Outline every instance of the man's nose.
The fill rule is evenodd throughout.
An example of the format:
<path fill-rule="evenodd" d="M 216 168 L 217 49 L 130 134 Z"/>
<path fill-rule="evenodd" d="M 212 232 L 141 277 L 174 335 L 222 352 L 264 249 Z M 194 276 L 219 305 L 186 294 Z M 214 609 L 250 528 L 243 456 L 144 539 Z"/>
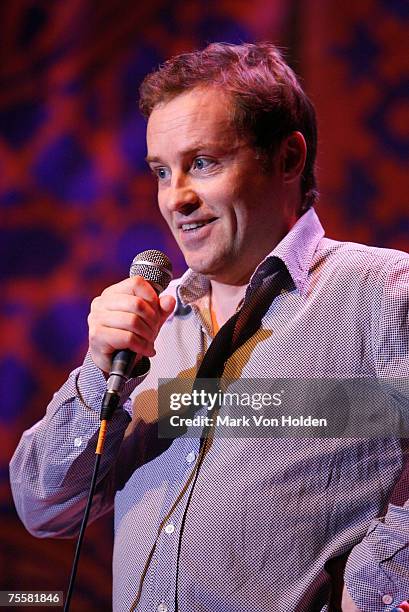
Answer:
<path fill-rule="evenodd" d="M 200 198 L 190 182 L 180 179 L 173 181 L 172 182 L 166 195 L 166 206 L 170 212 L 178 212 L 184 214 L 188 214 L 197 208 L 200 204 Z"/>

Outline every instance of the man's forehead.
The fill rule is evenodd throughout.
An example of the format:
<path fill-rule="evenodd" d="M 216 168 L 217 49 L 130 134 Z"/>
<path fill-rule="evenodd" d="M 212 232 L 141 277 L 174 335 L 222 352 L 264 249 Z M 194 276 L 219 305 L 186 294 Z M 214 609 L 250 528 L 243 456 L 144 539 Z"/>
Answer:
<path fill-rule="evenodd" d="M 212 87 L 198 87 L 179 94 L 170 99 L 157 104 L 152 111 L 148 121 L 148 131 L 154 132 L 166 129 L 179 129 L 185 127 L 193 129 L 202 127 L 212 123 L 218 124 L 231 125 L 232 113 L 233 107 L 231 97 L 226 94 L 218 88 Z"/>
<path fill-rule="evenodd" d="M 206 88 L 196 88 L 180 94 L 169 100 L 155 106 L 149 118 L 147 129 L 148 159 L 159 155 L 161 148 L 167 144 L 179 148 L 179 146 L 191 151 L 200 150 L 209 146 L 225 145 L 229 143 L 233 146 L 237 136 L 232 121 L 232 114 L 231 99 L 218 89 L 210 87 Z"/>

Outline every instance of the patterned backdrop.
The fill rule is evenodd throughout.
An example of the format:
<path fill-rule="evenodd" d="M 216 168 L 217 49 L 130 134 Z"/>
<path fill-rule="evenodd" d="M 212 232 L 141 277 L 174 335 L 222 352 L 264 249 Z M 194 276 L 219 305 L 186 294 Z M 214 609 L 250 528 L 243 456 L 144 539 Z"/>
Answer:
<path fill-rule="evenodd" d="M 144 74 L 169 56 L 218 40 L 233 42 L 271 39 L 287 49 L 286 57 L 302 79 L 318 110 L 320 130 L 319 176 L 321 193 L 319 211 L 329 236 L 409 250 L 407 158 L 409 153 L 408 114 L 409 54 L 407 49 L 409 8 L 407 0 L 364 0 L 342 3 L 336 0 L 216 0 L 201 1 L 61 0 L 5 0 L 0 7 L 1 62 L 0 67 L 0 265 L 1 287 L 0 314 L 0 480 L 0 589 L 66 589 L 74 541 L 37 540 L 26 533 L 15 513 L 8 484 L 8 462 L 22 432 L 40 418 L 53 392 L 80 361 L 86 349 L 86 317 L 91 299 L 106 286 L 125 277 L 132 257 L 146 248 L 159 248 L 169 254 L 178 273 L 184 269 L 184 263 L 157 210 L 154 183 L 145 166 L 144 120 L 137 113 L 137 88 Z M 110 610 L 112 516 L 88 528 L 73 610 Z"/>

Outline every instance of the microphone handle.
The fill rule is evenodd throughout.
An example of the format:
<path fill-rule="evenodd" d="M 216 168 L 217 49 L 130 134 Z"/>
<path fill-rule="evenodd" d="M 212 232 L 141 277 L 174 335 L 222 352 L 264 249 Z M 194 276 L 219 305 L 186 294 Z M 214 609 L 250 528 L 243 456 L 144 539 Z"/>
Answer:
<path fill-rule="evenodd" d="M 136 353 L 128 349 L 116 350 L 113 355 L 109 377 L 107 383 L 107 390 L 110 390 L 120 392 L 124 383 L 129 378 L 133 368 L 136 357 Z"/>
<path fill-rule="evenodd" d="M 128 349 L 123 349 L 115 352 L 113 356 L 111 368 L 108 380 L 107 381 L 107 388 L 103 398 L 100 417 L 101 421 L 104 420 L 109 421 L 119 405 L 120 399 L 120 393 L 124 384 L 129 377 L 132 371 L 136 356 L 134 352 Z"/>

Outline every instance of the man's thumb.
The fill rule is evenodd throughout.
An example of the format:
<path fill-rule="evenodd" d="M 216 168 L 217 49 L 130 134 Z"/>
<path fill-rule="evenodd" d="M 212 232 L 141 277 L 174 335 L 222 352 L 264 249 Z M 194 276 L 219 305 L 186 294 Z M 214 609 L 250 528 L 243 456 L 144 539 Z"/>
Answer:
<path fill-rule="evenodd" d="M 159 298 L 160 302 L 161 309 L 166 316 L 166 317 L 170 315 L 174 308 L 176 303 L 176 301 L 174 297 L 170 295 L 164 295 Z"/>

